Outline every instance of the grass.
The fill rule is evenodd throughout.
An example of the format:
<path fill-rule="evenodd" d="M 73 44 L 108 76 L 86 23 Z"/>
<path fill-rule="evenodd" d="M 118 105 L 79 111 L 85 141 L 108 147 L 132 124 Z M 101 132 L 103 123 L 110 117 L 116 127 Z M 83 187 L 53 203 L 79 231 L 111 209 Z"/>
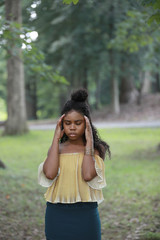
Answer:
<path fill-rule="evenodd" d="M 108 186 L 103 190 L 105 200 L 99 206 L 99 211 L 101 219 L 102 235 L 102 240 L 132 240 L 136 239 L 145 240 L 160 240 L 160 152 L 158 152 L 156 147 L 160 141 L 160 129 L 154 129 L 103 129 L 99 130 L 100 136 L 108 142 L 111 148 L 112 154 L 112 160 L 105 159 L 106 171 L 106 178 Z M 24 136 L 10 137 L 0 137 L 0 158 L 7 166 L 6 170 L 0 169 L 0 239 L 5 240 L 44 240 L 44 224 L 45 202 L 43 196 L 45 189 L 41 187 L 37 184 L 37 167 L 44 159 L 51 142 L 53 133 L 52 131 L 32 131 Z"/>

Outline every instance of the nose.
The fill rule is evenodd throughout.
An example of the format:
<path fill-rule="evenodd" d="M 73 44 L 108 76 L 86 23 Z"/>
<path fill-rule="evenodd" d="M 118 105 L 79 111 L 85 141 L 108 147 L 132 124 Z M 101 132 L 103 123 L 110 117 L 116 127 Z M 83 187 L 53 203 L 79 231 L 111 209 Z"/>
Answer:
<path fill-rule="evenodd" d="M 70 126 L 70 130 L 75 130 L 75 124 L 71 124 Z"/>

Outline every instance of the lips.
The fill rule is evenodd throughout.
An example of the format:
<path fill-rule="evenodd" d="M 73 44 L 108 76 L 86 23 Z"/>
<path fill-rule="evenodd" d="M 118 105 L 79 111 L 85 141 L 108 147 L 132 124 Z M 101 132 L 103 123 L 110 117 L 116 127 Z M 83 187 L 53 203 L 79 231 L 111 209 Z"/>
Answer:
<path fill-rule="evenodd" d="M 75 137 L 77 135 L 74 133 L 70 133 L 69 136 L 71 137 Z"/>

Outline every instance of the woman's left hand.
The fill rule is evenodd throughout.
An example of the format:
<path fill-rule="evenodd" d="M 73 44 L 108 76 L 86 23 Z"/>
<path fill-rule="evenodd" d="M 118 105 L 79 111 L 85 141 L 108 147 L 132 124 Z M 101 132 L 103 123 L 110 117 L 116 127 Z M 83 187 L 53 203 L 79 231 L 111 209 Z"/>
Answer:
<path fill-rule="evenodd" d="M 84 116 L 86 125 L 85 132 L 86 141 L 86 145 L 88 145 L 92 147 L 93 147 L 93 137 L 92 130 L 89 119 L 87 118 L 89 117 Z"/>

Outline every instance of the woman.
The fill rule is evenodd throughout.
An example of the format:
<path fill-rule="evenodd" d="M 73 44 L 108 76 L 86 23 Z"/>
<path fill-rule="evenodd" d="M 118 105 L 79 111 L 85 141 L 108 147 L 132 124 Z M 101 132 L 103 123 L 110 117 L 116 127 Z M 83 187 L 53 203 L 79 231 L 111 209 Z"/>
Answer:
<path fill-rule="evenodd" d="M 48 187 L 45 197 L 47 203 L 45 219 L 45 232 L 47 240 L 101 240 L 101 224 L 98 209 L 98 205 L 104 200 L 102 190 L 106 186 L 105 175 L 105 168 L 104 161 L 106 150 L 110 156 L 109 145 L 98 137 L 97 132 L 91 121 L 89 107 L 86 101 L 89 93 L 84 89 L 79 89 L 71 95 L 71 99 L 66 102 L 62 111 L 62 115 L 58 120 L 51 146 L 48 152 L 48 156 L 44 162 L 40 164 L 38 172 L 39 174 L 39 184 L 45 187 Z"/>

